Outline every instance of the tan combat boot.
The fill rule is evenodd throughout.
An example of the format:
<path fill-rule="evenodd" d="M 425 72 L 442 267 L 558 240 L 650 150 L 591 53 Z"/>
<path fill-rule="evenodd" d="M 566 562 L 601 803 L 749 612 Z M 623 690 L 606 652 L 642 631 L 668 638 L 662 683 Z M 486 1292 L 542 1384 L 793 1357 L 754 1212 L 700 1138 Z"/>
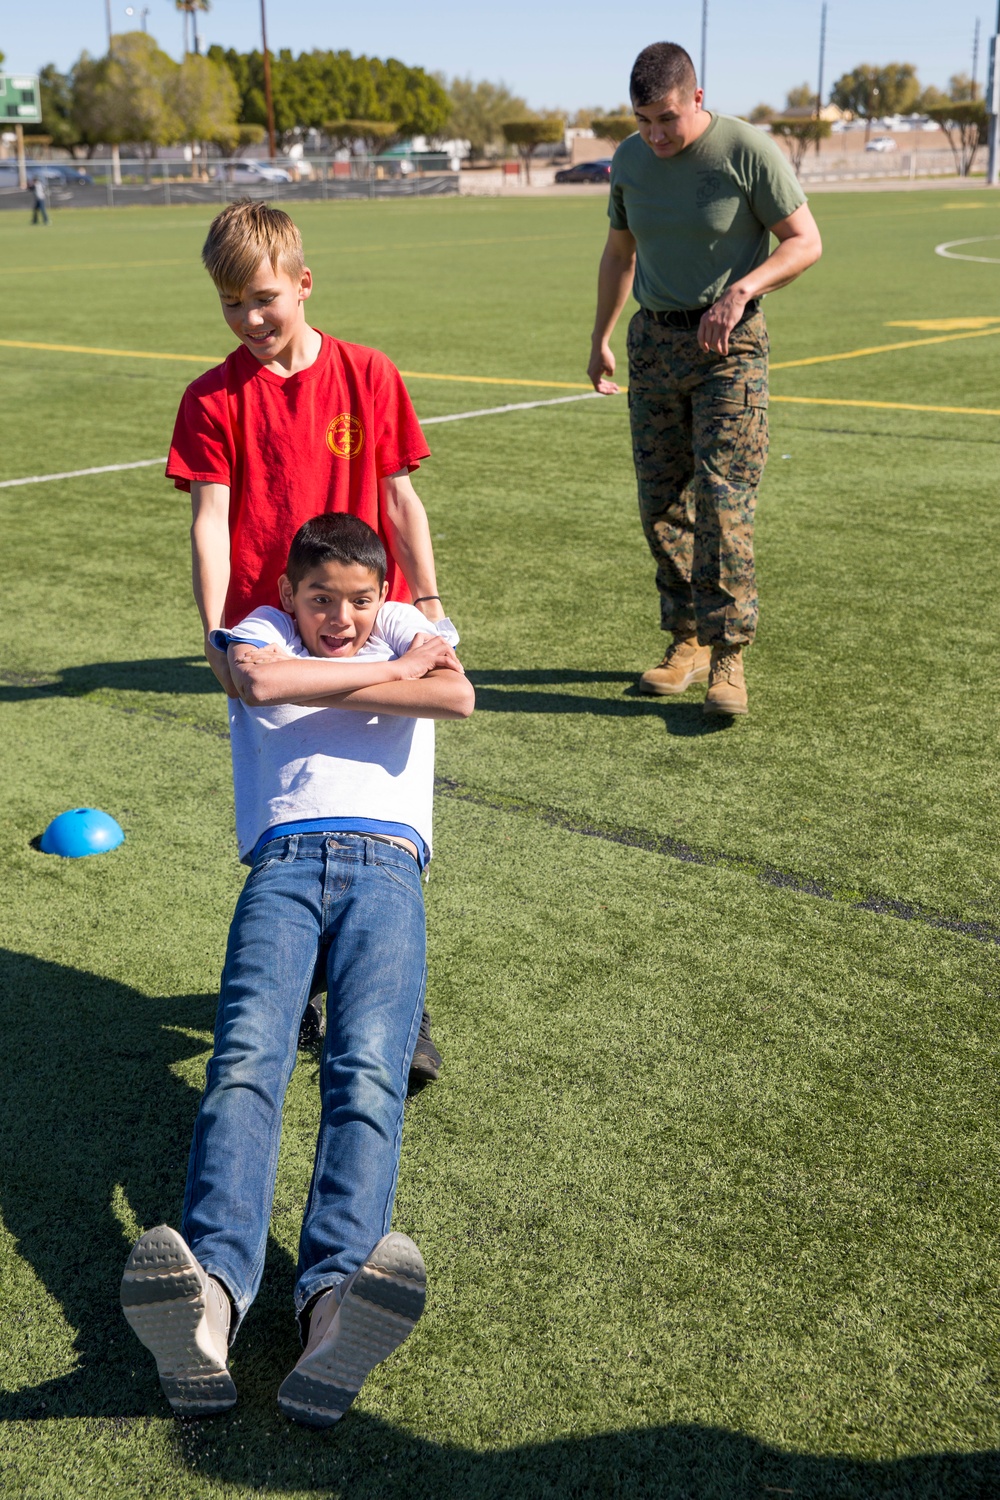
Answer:
<path fill-rule="evenodd" d="M 645 672 L 639 680 L 640 691 L 649 694 L 667 696 L 681 694 L 694 684 L 706 680 L 709 674 L 711 647 L 699 645 L 696 636 L 676 638 L 659 665 Z"/>
<path fill-rule="evenodd" d="M 748 713 L 748 703 L 742 655 L 742 645 L 721 644 L 712 646 L 708 690 L 704 703 L 704 713 L 712 715 L 739 715 Z"/>

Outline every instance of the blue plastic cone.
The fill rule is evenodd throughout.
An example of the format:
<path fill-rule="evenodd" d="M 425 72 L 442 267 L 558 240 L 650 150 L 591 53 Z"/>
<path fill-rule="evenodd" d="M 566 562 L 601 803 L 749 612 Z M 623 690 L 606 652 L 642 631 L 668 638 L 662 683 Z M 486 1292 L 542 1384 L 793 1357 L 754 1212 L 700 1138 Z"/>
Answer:
<path fill-rule="evenodd" d="M 41 837 L 40 846 L 42 852 L 68 858 L 76 858 L 107 852 L 119 846 L 124 840 L 123 830 L 113 817 L 98 809 L 84 807 L 65 811 L 52 820 Z"/>

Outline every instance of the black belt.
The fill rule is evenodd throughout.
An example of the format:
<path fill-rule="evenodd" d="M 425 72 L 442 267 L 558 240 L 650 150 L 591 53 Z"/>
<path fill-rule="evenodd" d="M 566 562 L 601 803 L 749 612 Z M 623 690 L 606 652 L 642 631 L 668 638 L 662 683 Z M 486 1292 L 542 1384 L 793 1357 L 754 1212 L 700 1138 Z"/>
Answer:
<path fill-rule="evenodd" d="M 689 330 L 697 328 L 708 307 L 696 308 L 698 309 L 655 310 L 640 308 L 644 315 L 660 325 L 678 329 Z M 758 309 L 759 304 L 757 299 L 751 299 L 747 303 L 736 327 L 753 315 Z"/>

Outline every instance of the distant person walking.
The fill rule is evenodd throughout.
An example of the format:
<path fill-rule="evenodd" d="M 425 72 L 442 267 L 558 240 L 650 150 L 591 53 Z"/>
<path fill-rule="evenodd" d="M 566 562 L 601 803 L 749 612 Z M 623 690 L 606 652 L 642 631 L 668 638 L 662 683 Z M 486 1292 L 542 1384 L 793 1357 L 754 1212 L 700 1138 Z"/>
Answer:
<path fill-rule="evenodd" d="M 611 226 L 599 270 L 597 309 L 588 373 L 598 393 L 615 393 L 615 359 L 608 342 L 631 289 L 640 305 L 628 330 L 630 417 L 641 519 L 656 564 L 662 627 L 674 637 L 662 661 L 639 678 L 642 692 L 670 696 L 708 678 L 705 713 L 730 715 L 748 712 L 742 648 L 753 641 L 759 614 L 753 555 L 753 523 L 757 489 L 767 455 L 768 341 L 760 297 L 790 283 L 821 256 L 821 238 L 800 186 L 775 142 L 742 120 L 706 112 L 690 55 L 679 45 L 658 42 L 641 51 L 631 72 L 630 93 L 638 131 L 619 146 L 612 162 L 609 213 Z M 780 242 L 771 253 L 770 234 Z"/>
<path fill-rule="evenodd" d="M 32 182 L 33 200 L 33 207 L 32 224 L 36 224 L 40 221 L 48 226 L 49 220 L 47 209 L 47 196 L 44 182 L 41 177 L 36 177 Z"/>

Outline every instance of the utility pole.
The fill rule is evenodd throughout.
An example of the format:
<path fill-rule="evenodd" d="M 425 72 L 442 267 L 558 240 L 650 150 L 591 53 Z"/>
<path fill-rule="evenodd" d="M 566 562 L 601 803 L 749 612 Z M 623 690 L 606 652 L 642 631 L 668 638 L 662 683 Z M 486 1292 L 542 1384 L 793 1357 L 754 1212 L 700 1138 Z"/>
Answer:
<path fill-rule="evenodd" d="M 978 59 L 980 30 L 980 18 L 977 17 L 975 21 L 972 57 L 971 84 L 971 98 L 974 103 L 976 99 Z"/>
<path fill-rule="evenodd" d="M 270 62 L 270 56 L 267 42 L 265 0 L 261 0 L 261 21 L 265 94 L 269 150 L 269 158 L 273 161 L 276 155 L 274 115 Z"/>
<path fill-rule="evenodd" d="M 708 0 L 702 0 L 701 54 L 699 83 L 703 91 L 705 87 L 707 59 L 707 32 L 708 10 Z"/>
<path fill-rule="evenodd" d="M 106 21 L 108 40 L 108 53 L 111 54 L 113 32 L 112 23 L 111 0 L 105 0 L 106 17 Z"/>
<path fill-rule="evenodd" d="M 821 11 L 821 21 L 819 55 L 818 78 L 816 114 L 817 120 L 821 118 L 823 103 L 823 97 L 827 3 L 823 0 Z M 817 137 L 816 144 L 816 155 L 820 155 L 821 141 Z"/>
<path fill-rule="evenodd" d="M 827 13 L 827 2 L 823 0 L 821 11 L 821 21 L 819 54 L 817 100 L 816 115 L 819 119 L 823 105 L 823 97 L 826 23 Z"/>
<path fill-rule="evenodd" d="M 988 154 L 987 185 L 993 187 L 1000 185 L 1000 0 L 998 0 L 998 8 L 996 30 L 990 41 L 988 80 L 986 104 L 989 117 L 988 128 Z"/>

